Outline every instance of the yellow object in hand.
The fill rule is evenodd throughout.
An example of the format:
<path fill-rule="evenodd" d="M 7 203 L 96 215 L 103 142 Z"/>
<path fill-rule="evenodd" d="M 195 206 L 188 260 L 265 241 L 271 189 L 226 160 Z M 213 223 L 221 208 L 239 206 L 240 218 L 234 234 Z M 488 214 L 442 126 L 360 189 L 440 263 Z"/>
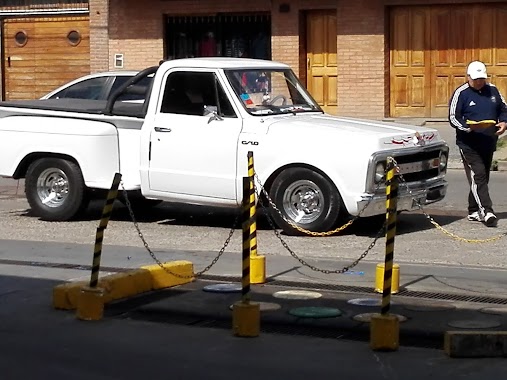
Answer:
<path fill-rule="evenodd" d="M 482 120 L 478 121 L 468 120 L 466 122 L 467 125 L 480 127 L 483 128 L 487 128 L 495 125 L 498 123 L 494 120 Z"/>

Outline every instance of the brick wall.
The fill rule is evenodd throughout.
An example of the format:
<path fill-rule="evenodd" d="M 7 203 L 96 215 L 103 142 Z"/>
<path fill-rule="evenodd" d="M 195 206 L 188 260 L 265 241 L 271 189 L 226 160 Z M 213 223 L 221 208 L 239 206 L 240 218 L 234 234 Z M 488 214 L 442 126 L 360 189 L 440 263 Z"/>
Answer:
<path fill-rule="evenodd" d="M 93 72 L 105 71 L 109 70 L 109 50 L 108 46 L 109 42 L 108 28 L 109 20 L 109 0 L 89 0 L 90 24 L 90 71 Z"/>
<path fill-rule="evenodd" d="M 357 116 L 372 118 L 381 118 L 385 116 L 389 98 L 388 93 L 389 82 L 386 46 L 385 8 L 381 1 L 362 0 L 338 1 L 338 27 L 337 31 L 338 55 L 338 102 L 340 115 Z"/>
<path fill-rule="evenodd" d="M 198 16 L 211 15 L 221 12 L 270 12 L 270 0 L 258 0 L 253 3 L 243 2 L 231 2 L 227 0 L 204 1 L 190 0 L 185 1 L 179 0 L 162 2 L 158 1 L 120 0 L 110 0 L 110 30 L 109 51 L 110 57 L 119 52 L 124 54 L 126 69 L 141 69 L 158 63 L 164 56 L 164 15 L 170 14 L 171 16 L 186 15 Z"/>

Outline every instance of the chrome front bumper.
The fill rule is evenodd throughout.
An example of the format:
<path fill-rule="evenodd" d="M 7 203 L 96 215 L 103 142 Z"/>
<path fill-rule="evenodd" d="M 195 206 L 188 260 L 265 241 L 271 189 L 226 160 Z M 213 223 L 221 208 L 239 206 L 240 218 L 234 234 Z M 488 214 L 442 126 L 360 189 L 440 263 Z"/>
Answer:
<path fill-rule="evenodd" d="M 428 188 L 411 190 L 411 195 L 403 184 L 399 186 L 397 202 L 397 211 L 410 211 L 419 209 L 418 202 L 423 206 L 429 204 L 442 200 L 446 194 L 448 183 L 445 181 L 439 181 L 438 183 Z M 361 197 L 361 200 L 357 202 L 357 209 L 359 213 L 369 201 L 369 204 L 360 216 L 365 217 L 378 215 L 386 213 L 386 195 L 378 193 L 376 194 L 366 194 Z"/>

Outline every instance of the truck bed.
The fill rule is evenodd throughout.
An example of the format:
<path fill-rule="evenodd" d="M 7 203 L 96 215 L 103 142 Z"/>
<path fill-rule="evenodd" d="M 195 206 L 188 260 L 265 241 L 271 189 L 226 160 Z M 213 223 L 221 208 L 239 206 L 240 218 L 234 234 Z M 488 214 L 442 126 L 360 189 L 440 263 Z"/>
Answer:
<path fill-rule="evenodd" d="M 21 109 L 30 109 L 78 113 L 98 115 L 104 115 L 106 107 L 107 101 L 103 100 L 71 99 L 66 98 L 61 99 L 33 100 L 20 100 L 4 101 L 0 102 L 0 107 L 13 107 Z M 144 103 L 132 102 L 125 102 L 119 101 L 115 103 L 111 116 L 127 116 L 139 118 L 144 118 L 145 114 L 143 109 Z M 15 113 L 19 114 L 19 111 Z"/>

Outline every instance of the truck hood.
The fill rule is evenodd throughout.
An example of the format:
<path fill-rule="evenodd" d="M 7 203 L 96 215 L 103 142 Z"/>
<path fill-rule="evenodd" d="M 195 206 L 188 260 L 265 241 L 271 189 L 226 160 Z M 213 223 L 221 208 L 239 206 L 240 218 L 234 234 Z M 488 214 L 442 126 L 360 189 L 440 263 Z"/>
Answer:
<path fill-rule="evenodd" d="M 443 142 L 438 130 L 424 127 L 395 123 L 332 116 L 325 114 L 299 114 L 295 115 L 285 115 L 281 117 L 272 118 L 269 128 L 269 132 L 280 132 L 284 134 L 303 134 L 310 137 L 313 131 L 319 133 L 319 139 L 326 138 L 335 139 L 343 142 L 373 146 L 378 150 L 390 150 L 402 147 L 411 147 L 432 145 Z"/>

